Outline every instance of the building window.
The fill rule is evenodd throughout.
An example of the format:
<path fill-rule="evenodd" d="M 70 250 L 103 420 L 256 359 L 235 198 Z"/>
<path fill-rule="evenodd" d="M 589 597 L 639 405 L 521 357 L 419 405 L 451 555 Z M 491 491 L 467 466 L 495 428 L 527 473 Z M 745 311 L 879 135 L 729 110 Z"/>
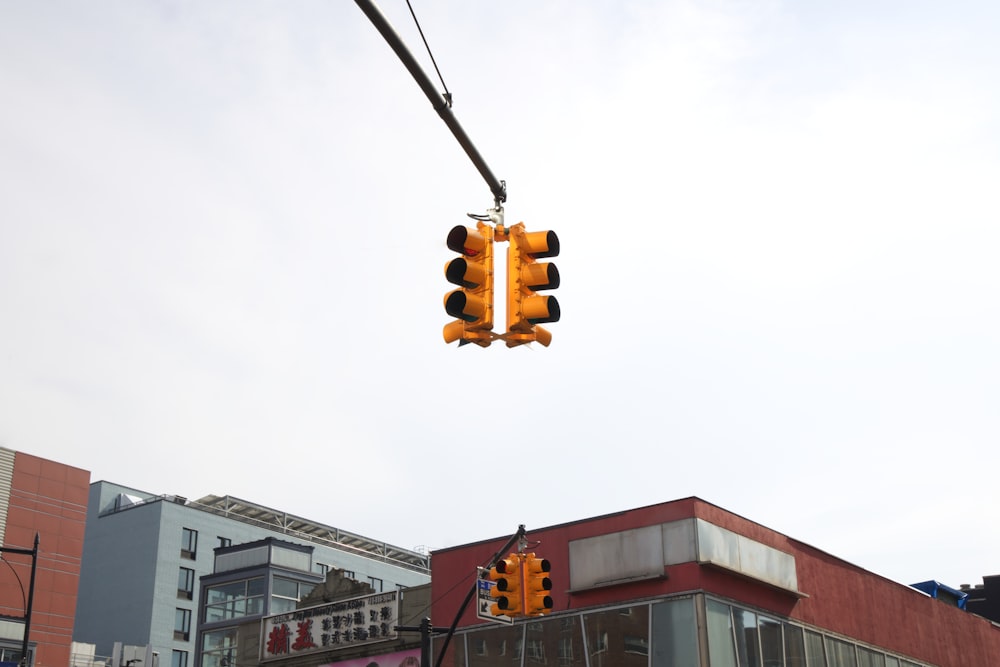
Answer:
<path fill-rule="evenodd" d="M 314 568 L 317 573 L 325 577 L 329 573 L 330 565 L 318 562 L 314 564 Z"/>
<path fill-rule="evenodd" d="M 186 609 L 177 608 L 175 611 L 175 616 L 174 639 L 181 641 L 189 641 L 190 637 L 190 633 L 191 611 Z"/>
<path fill-rule="evenodd" d="M 698 665 L 703 663 L 699 656 L 698 627 L 695 620 L 696 612 L 694 598 L 679 598 L 658 603 L 652 605 L 652 619 L 649 643 L 653 653 L 653 664 L 684 665 Z M 791 663 L 778 663 L 788 667 L 805 667 L 805 665 L 795 665 Z"/>
<path fill-rule="evenodd" d="M 872 650 L 865 647 L 858 646 L 858 661 L 859 667 L 886 667 L 886 657 L 883 653 Z"/>
<path fill-rule="evenodd" d="M 284 613 L 295 610 L 299 601 L 310 593 L 314 587 L 313 583 L 297 582 L 293 580 L 275 576 L 272 583 L 272 594 L 269 614 L 275 614 Z"/>
<path fill-rule="evenodd" d="M 7 647 L 0 647 L 0 662 L 12 664 L 22 664 L 22 654 L 20 650 Z M 29 650 L 27 660 L 23 662 L 26 665 L 31 665 L 33 660 L 33 652 Z"/>
<path fill-rule="evenodd" d="M 849 667 L 853 667 L 857 666 L 856 649 L 852 643 L 828 636 L 826 639 L 827 652 L 830 659 L 830 663 L 834 665 L 844 665 Z"/>
<path fill-rule="evenodd" d="M 826 660 L 823 639 L 822 635 L 816 632 L 805 630 L 805 642 L 806 652 L 808 660 L 808 664 L 824 665 Z"/>
<path fill-rule="evenodd" d="M 237 648 L 237 641 L 238 631 L 236 627 L 222 629 L 200 633 L 200 639 L 201 659 L 198 667 L 238 667 L 243 663 L 234 662 L 234 653 Z"/>
<path fill-rule="evenodd" d="M 249 579 L 210 586 L 205 591 L 206 606 L 203 616 L 204 622 L 208 623 L 263 614 L 266 589 L 265 579 L 261 576 Z"/>
<path fill-rule="evenodd" d="M 383 580 L 379 578 L 369 576 L 368 579 L 369 583 L 374 591 L 375 592 L 383 592 Z"/>
<path fill-rule="evenodd" d="M 232 542 L 230 538 L 223 537 L 221 536 L 217 536 L 218 543 L 218 547 L 223 548 L 231 546 Z"/>
<path fill-rule="evenodd" d="M 356 575 L 355 571 L 343 570 L 341 572 L 343 578 L 347 579 L 356 580 Z"/>
<path fill-rule="evenodd" d="M 180 555 L 184 558 L 193 560 L 196 559 L 198 531 L 187 528 L 182 528 L 182 539 Z"/>
<path fill-rule="evenodd" d="M 181 567 L 179 571 L 177 591 L 177 597 L 181 599 L 192 600 L 193 596 L 195 577 L 195 571 L 189 568 Z"/>
<path fill-rule="evenodd" d="M 559 639 L 557 650 L 557 656 L 559 664 L 573 664 L 573 642 L 571 637 L 563 637 Z"/>
<path fill-rule="evenodd" d="M 539 639 L 529 639 L 527 643 L 527 659 L 537 662 L 545 662 L 544 642 Z"/>
<path fill-rule="evenodd" d="M 172 650 L 171 667 L 188 667 L 188 652 L 180 650 Z"/>
<path fill-rule="evenodd" d="M 481 657 L 489 655 L 487 643 L 486 639 L 482 638 L 476 638 L 473 642 L 473 649 L 476 656 L 481 656 Z"/>

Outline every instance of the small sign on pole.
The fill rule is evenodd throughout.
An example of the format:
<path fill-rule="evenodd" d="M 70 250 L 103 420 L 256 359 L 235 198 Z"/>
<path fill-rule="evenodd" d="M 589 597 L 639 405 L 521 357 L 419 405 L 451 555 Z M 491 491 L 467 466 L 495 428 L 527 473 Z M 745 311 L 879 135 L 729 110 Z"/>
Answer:
<path fill-rule="evenodd" d="M 494 616 L 490 611 L 494 600 L 491 595 L 491 591 L 497 584 L 488 578 L 488 572 L 485 568 L 477 567 L 477 617 L 482 620 L 490 621 L 505 624 L 513 624 L 514 619 L 506 615 L 498 616 Z"/>

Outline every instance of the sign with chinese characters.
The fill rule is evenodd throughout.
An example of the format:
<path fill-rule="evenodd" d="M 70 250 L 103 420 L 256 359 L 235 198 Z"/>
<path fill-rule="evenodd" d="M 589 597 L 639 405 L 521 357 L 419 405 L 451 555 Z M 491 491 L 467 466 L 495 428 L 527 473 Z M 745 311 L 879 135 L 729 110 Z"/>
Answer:
<path fill-rule="evenodd" d="M 491 612 L 491 607 L 494 601 L 490 593 L 497 583 L 488 578 L 488 570 L 481 567 L 477 567 L 477 618 L 483 620 L 495 622 L 503 624 L 512 624 L 514 619 L 505 615 L 499 616 L 493 616 Z"/>
<path fill-rule="evenodd" d="M 394 591 L 341 600 L 318 606 L 293 611 L 265 618 L 262 624 L 262 661 L 271 660 L 348 647 L 379 641 L 395 639 L 399 613 L 399 591 Z"/>

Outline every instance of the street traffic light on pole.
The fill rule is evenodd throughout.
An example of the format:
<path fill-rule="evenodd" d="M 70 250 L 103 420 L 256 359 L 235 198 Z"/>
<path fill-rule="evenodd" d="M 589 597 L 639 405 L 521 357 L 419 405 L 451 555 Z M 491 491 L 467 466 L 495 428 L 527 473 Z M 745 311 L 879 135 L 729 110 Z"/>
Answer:
<path fill-rule="evenodd" d="M 496 584 L 490 591 L 491 597 L 495 599 L 495 603 L 491 605 L 491 615 L 496 616 L 507 616 L 511 618 L 522 616 L 524 611 L 524 603 L 522 595 L 522 556 L 517 553 L 510 553 L 507 558 L 499 560 L 494 567 L 490 569 L 489 576 Z"/>
<path fill-rule="evenodd" d="M 492 226 L 479 221 L 477 230 L 461 225 L 452 228 L 447 238 L 447 247 L 461 255 L 446 264 L 445 274 L 448 281 L 461 287 L 445 295 L 444 304 L 446 312 L 457 319 L 444 327 L 443 333 L 446 344 L 458 340 L 460 346 L 472 342 L 484 347 L 489 346 L 492 340 L 493 314 L 493 253 L 494 231 Z"/>
<path fill-rule="evenodd" d="M 558 289 L 560 282 L 559 272 L 554 264 L 536 261 L 539 259 L 558 256 L 560 248 L 557 235 L 552 231 L 526 232 L 523 222 L 510 227 L 508 233 L 509 243 L 507 269 L 507 330 L 503 337 L 508 347 L 536 341 L 547 347 L 551 341 L 551 333 L 538 324 L 560 320 L 560 307 L 554 296 L 536 294 L 536 290 Z"/>
<path fill-rule="evenodd" d="M 525 585 L 523 597 L 525 608 L 525 615 L 530 616 L 544 615 L 550 613 L 553 607 L 553 602 L 550 592 L 552 588 L 552 584 L 549 574 L 551 567 L 550 563 L 547 559 L 539 558 L 533 553 L 529 553 L 524 558 L 522 563 Z"/>

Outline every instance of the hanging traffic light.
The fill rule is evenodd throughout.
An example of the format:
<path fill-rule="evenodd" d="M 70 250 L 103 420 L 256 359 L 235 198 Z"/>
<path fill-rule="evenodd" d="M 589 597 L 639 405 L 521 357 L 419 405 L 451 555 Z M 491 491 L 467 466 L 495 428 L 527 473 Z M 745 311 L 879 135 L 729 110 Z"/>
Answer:
<path fill-rule="evenodd" d="M 446 264 L 445 274 L 448 281 L 461 287 L 445 295 L 444 304 L 446 312 L 457 319 L 444 327 L 443 333 L 446 344 L 458 340 L 460 346 L 472 342 L 484 347 L 489 346 L 493 337 L 493 253 L 494 231 L 490 225 L 480 222 L 476 230 L 462 225 L 453 228 L 447 236 L 447 247 L 461 255 Z"/>
<path fill-rule="evenodd" d="M 532 552 L 524 556 L 522 566 L 524 573 L 525 586 L 524 595 L 525 614 L 529 616 L 543 615 L 550 613 L 553 607 L 553 601 L 550 595 L 552 584 L 549 574 L 551 567 L 550 563 L 547 559 L 539 558 Z"/>
<path fill-rule="evenodd" d="M 554 264 L 535 261 L 539 259 L 558 256 L 560 248 L 557 235 L 552 231 L 526 232 L 523 222 L 510 227 L 508 233 L 509 241 L 507 269 L 507 330 L 503 336 L 508 347 L 536 341 L 547 347 L 551 341 L 551 333 L 538 324 L 548 322 L 557 322 L 560 318 L 560 307 L 554 296 L 536 294 L 536 290 L 558 289 L 560 282 L 559 272 Z"/>
<path fill-rule="evenodd" d="M 511 553 L 507 558 L 499 560 L 494 567 L 489 570 L 489 577 L 497 584 L 491 589 L 490 594 L 496 601 L 491 606 L 491 615 L 496 616 L 507 616 L 513 618 L 523 616 L 524 606 L 522 595 L 522 556 L 517 553 Z"/>

